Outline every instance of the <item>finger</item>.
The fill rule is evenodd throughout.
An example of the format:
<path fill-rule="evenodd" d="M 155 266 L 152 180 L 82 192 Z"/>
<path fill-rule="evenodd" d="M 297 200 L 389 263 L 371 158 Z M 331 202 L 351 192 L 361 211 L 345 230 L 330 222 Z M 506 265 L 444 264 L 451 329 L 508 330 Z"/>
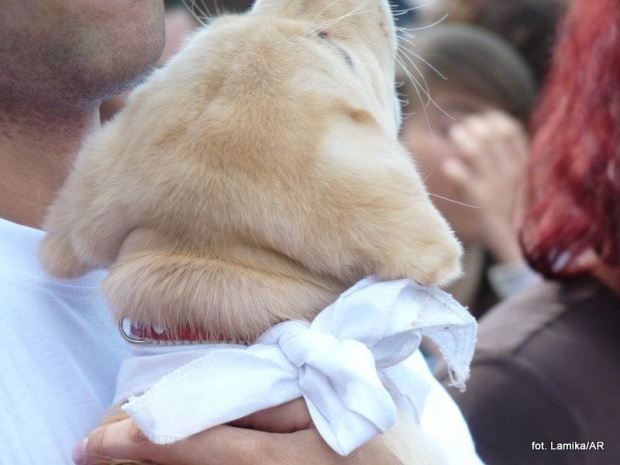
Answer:
<path fill-rule="evenodd" d="M 529 139 L 526 131 L 524 127 L 518 120 L 507 113 L 499 111 L 493 111 L 488 114 L 489 122 L 493 125 L 498 140 L 503 148 L 499 153 L 506 162 L 510 162 L 509 167 L 516 167 L 521 170 L 528 153 Z"/>
<path fill-rule="evenodd" d="M 522 169 L 527 152 L 528 139 L 522 125 L 515 118 L 504 112 L 496 110 L 470 116 L 462 121 L 452 135 L 454 143 L 461 146 L 464 157 L 467 163 L 471 164 L 473 169 L 485 175 L 512 176 Z"/>
<path fill-rule="evenodd" d="M 90 435 L 77 446 L 74 452 L 73 457 L 74 462 L 79 465 L 93 465 L 112 460 L 117 459 L 140 461 L 145 461 L 148 454 L 147 449 L 152 445 L 131 419 L 125 419 L 120 421 L 103 425 L 94 430 Z"/>
<path fill-rule="evenodd" d="M 441 168 L 443 173 L 447 177 L 461 189 L 467 191 L 468 186 L 472 183 L 473 175 L 470 168 L 459 159 L 453 157 L 447 159 L 442 163 Z"/>
<path fill-rule="evenodd" d="M 232 463 L 240 465 L 249 465 L 253 463 L 247 460 L 248 455 L 255 456 L 262 455 L 262 442 L 259 435 L 264 433 L 223 426 L 216 427 L 169 445 L 160 445 L 152 443 L 140 430 L 133 420 L 128 419 L 104 425 L 93 431 L 82 446 L 75 450 L 74 461 L 80 465 L 97 465 L 115 460 L 155 463 L 159 465 L 224 465 Z"/>
<path fill-rule="evenodd" d="M 139 431 L 131 419 L 128 419 L 102 426 L 89 435 L 82 461 L 75 461 L 81 465 L 92 465 L 105 463 L 114 459 L 153 463 L 160 465 L 286 465 L 294 464 L 301 465 L 331 464 L 336 465 L 374 465 L 378 463 L 385 465 L 400 464 L 396 457 L 389 453 L 380 439 L 375 438 L 346 457 L 341 457 L 328 446 L 315 429 L 310 429 L 288 434 L 276 434 L 225 426 L 216 427 L 169 445 L 157 445 L 150 442 Z"/>
<path fill-rule="evenodd" d="M 479 171 L 484 172 L 487 176 L 491 175 L 502 176 L 506 166 L 506 161 L 511 162 L 510 157 L 506 155 L 508 153 L 504 129 L 500 123 L 499 112 L 489 112 L 479 115 L 467 122 L 479 141 L 481 148 L 479 155 Z"/>
<path fill-rule="evenodd" d="M 487 185 L 485 179 L 474 173 L 460 159 L 454 158 L 450 158 L 443 163 L 441 168 L 446 178 L 452 182 L 458 191 L 460 200 L 468 206 L 480 209 L 484 212 L 488 206 L 488 199 L 485 198 L 485 190 Z"/>
<path fill-rule="evenodd" d="M 229 424 L 237 427 L 248 428 L 267 432 L 280 433 L 290 433 L 310 428 L 313 424 L 306 404 L 304 400 L 300 398 L 284 404 L 261 411 L 255 413 L 234 421 Z"/>
<path fill-rule="evenodd" d="M 346 456 L 341 456 L 334 452 L 313 428 L 295 433 L 278 435 L 278 434 L 261 433 L 266 435 L 267 449 L 272 451 L 271 457 L 273 461 L 265 461 L 255 460 L 254 465 L 261 463 L 272 465 L 315 465 L 319 464 L 342 465 L 403 465 L 388 449 L 382 439 L 377 436 Z"/>
<path fill-rule="evenodd" d="M 486 174 L 493 169 L 491 162 L 492 158 L 492 151 L 495 150 L 489 129 L 484 122 L 480 118 L 470 117 L 459 124 L 452 127 L 449 132 L 449 137 L 456 147 L 463 162 L 468 165 L 471 171 L 477 173 Z"/>
<path fill-rule="evenodd" d="M 476 155 L 481 151 L 480 142 L 472 132 L 470 126 L 463 123 L 459 123 L 451 126 L 448 133 L 448 137 L 454 144 L 462 155 L 463 160 L 469 163 L 474 163 Z"/>

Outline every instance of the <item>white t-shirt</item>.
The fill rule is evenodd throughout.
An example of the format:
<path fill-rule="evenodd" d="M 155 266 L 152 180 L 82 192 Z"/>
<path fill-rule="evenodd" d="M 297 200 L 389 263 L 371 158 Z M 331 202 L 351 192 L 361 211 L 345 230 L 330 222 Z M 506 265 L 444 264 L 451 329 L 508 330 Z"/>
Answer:
<path fill-rule="evenodd" d="M 71 455 L 74 446 L 97 425 L 113 397 L 116 375 L 122 360 L 128 353 L 97 290 L 104 272 L 92 273 L 80 279 L 61 282 L 48 277 L 37 264 L 37 251 L 43 232 L 0 219 L 0 465 L 53 465 L 72 464 Z"/>
<path fill-rule="evenodd" d="M 50 278 L 40 268 L 37 259 L 38 247 L 44 232 L 16 224 L 0 219 L 0 465 L 52 465 L 73 464 L 70 458 L 74 446 L 96 426 L 113 399 L 117 374 L 122 360 L 130 355 L 97 290 L 105 272 L 94 272 L 78 280 L 61 281 Z M 475 454 L 467 427 L 457 407 L 440 385 L 434 380 L 421 420 L 422 430 L 437 442 L 458 465 L 472 465 L 481 463 Z M 433 378 L 426 365 L 418 359 L 419 372 Z"/>

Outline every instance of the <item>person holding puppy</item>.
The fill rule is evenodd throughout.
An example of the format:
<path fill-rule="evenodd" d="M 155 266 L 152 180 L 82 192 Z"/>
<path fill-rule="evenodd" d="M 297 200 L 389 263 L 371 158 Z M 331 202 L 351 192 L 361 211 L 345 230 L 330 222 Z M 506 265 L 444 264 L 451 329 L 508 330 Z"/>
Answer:
<path fill-rule="evenodd" d="M 98 108 L 101 101 L 130 87 L 155 65 L 163 47 L 163 6 L 161 2 L 132 1 L 54 0 L 39 3 L 32 0 L 7 0 L 0 12 L 0 213 L 0 416 L 0 462 L 6 464 L 69 463 L 73 446 L 94 429 L 112 399 L 118 366 L 128 354 L 97 290 L 105 273 L 96 272 L 75 280 L 57 281 L 41 272 L 35 255 L 44 233 L 40 229 L 47 207 L 63 184 L 85 135 L 99 126 Z M 73 451 L 73 462 L 80 464 L 97 462 L 103 457 L 154 461 L 160 464 L 313 464 L 328 463 L 357 464 L 399 464 L 378 439 L 370 442 L 347 457 L 338 457 L 306 422 L 301 421 L 298 431 L 280 434 L 230 426 L 219 426 L 172 446 L 158 446 L 149 442 L 130 419 L 97 429 Z M 306 413 L 298 402 L 280 408 L 275 418 L 243 426 L 262 426 L 269 431 L 276 430 L 280 418 Z M 435 405 L 438 417 L 449 423 L 461 421 L 454 405 L 444 400 Z M 470 440 L 466 429 L 458 429 L 463 444 Z"/>

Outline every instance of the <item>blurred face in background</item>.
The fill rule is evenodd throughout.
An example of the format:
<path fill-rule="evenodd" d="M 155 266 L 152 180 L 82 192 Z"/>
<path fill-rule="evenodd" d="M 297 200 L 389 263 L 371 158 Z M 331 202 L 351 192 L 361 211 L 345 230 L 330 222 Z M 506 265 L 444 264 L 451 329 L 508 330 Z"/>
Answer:
<path fill-rule="evenodd" d="M 476 244 L 482 242 L 479 209 L 461 205 L 468 202 L 462 190 L 443 171 L 444 163 L 452 158 L 462 158 L 463 154 L 450 136 L 450 128 L 463 121 L 466 117 L 476 114 L 498 109 L 495 105 L 473 95 L 444 87 L 438 86 L 432 88 L 431 93 L 434 102 L 424 108 L 420 105 L 413 105 L 413 109 L 405 110 L 408 114 L 403 123 L 402 138 L 418 165 L 433 202 L 451 225 L 460 239 L 466 243 Z"/>
<path fill-rule="evenodd" d="M 458 237 L 467 244 L 489 247 L 497 242 L 496 231 L 500 227 L 502 236 L 513 235 L 512 214 L 518 205 L 517 185 L 527 153 L 527 135 L 525 129 L 534 102 L 536 90 L 534 78 L 528 65 L 512 46 L 496 34 L 473 26 L 450 24 L 434 26 L 420 33 L 414 40 L 404 43 L 404 63 L 410 67 L 403 72 L 403 91 L 407 101 L 401 137 L 418 163 L 432 200 L 453 227 Z M 425 92 L 433 98 L 430 102 Z M 422 95 L 417 96 L 416 87 Z"/>
<path fill-rule="evenodd" d="M 3 0 L 0 12 L 0 83 L 3 101 L 27 103 L 34 100 L 38 103 L 58 107 L 88 102 L 117 93 L 135 82 L 138 77 L 156 63 L 164 44 L 163 1 L 152 0 Z"/>

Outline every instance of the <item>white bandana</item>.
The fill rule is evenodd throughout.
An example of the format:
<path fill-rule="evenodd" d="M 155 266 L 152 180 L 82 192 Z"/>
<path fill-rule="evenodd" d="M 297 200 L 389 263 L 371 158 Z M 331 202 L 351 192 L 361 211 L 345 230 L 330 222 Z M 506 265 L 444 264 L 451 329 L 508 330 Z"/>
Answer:
<path fill-rule="evenodd" d="M 316 428 L 328 444 L 341 455 L 346 455 L 374 436 L 385 432 L 396 423 L 397 409 L 403 409 L 417 420 L 421 415 L 430 383 L 404 362 L 417 350 L 423 336 L 431 338 L 439 347 L 450 369 L 454 385 L 463 388 L 468 375 L 476 337 L 476 320 L 449 295 L 439 290 L 427 288 L 407 280 L 382 282 L 367 277 L 345 292 L 310 323 L 299 321 L 283 322 L 269 329 L 256 345 L 208 344 L 167 347 L 147 345 L 131 345 L 136 356 L 125 361 L 119 376 L 115 402 L 128 412 L 149 439 L 158 444 L 172 443 L 204 430 L 301 397 L 305 400 Z"/>

